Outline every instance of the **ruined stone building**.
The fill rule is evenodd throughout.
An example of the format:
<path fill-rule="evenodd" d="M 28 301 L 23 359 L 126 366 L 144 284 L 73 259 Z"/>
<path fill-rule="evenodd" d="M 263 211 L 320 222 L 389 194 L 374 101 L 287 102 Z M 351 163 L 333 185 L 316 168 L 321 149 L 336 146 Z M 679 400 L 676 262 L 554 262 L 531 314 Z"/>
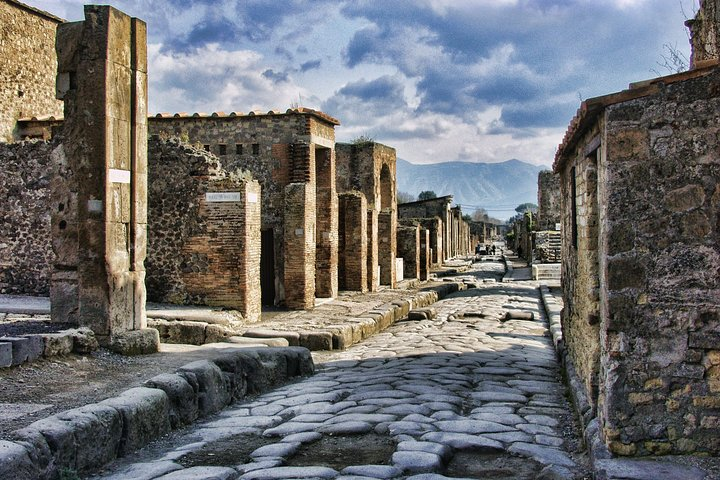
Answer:
<path fill-rule="evenodd" d="M 632 84 L 628 90 L 584 101 L 557 152 L 553 170 L 561 177 L 563 286 L 564 290 L 563 335 L 569 358 L 583 385 L 580 403 L 585 420 L 597 416 L 602 438 L 612 452 L 621 455 L 671 454 L 720 454 L 720 118 L 720 70 L 716 59 L 688 72 Z"/>
<path fill-rule="evenodd" d="M 337 189 L 340 194 L 340 226 L 339 230 L 340 244 L 339 252 L 340 288 L 348 290 L 377 291 L 379 284 L 394 287 L 396 282 L 395 261 L 397 250 L 396 151 L 392 148 L 375 142 L 366 142 L 357 144 L 346 144 L 340 143 L 336 145 L 336 160 Z M 361 197 L 364 198 L 366 213 L 360 210 Z M 356 246 L 361 240 L 365 237 L 365 247 Z M 364 258 L 364 268 L 360 268 L 359 256 Z"/>
<path fill-rule="evenodd" d="M 453 197 L 449 195 L 432 199 L 398 204 L 398 216 L 400 223 L 411 224 L 416 221 L 429 231 L 430 253 L 430 264 L 440 264 L 444 261 L 457 256 L 471 254 L 474 250 L 474 245 L 471 238 L 470 227 L 462 217 L 461 207 L 451 207 Z"/>
<path fill-rule="evenodd" d="M 720 55 L 720 0 L 700 0 L 700 8 L 695 18 L 688 20 L 685 24 L 689 28 L 690 32 L 692 52 L 691 55 L 691 68 L 697 68 L 705 66 L 717 59 Z"/>
<path fill-rule="evenodd" d="M 153 161 L 148 173 L 148 257 L 146 262 L 148 299 L 165 303 L 220 306 L 238 310 L 246 322 L 258 322 L 261 315 L 260 262 L 261 252 L 261 228 L 260 185 L 246 172 L 225 170 L 215 155 L 177 141 L 152 138 L 149 143 L 149 157 Z"/>
<path fill-rule="evenodd" d="M 175 137 L 199 146 L 216 155 L 223 167 L 229 171 L 240 169 L 250 172 L 261 185 L 261 261 L 260 274 L 263 305 L 283 305 L 293 309 L 312 309 L 316 297 L 335 297 L 338 290 L 338 203 L 336 191 L 334 127 L 340 122 L 321 112 L 302 108 L 279 112 L 241 114 L 220 112 L 209 115 L 159 114 L 149 119 L 149 134 L 163 138 Z"/>
<path fill-rule="evenodd" d="M 43 118 L 61 117 L 63 112 L 63 103 L 55 98 L 55 80 L 57 61 L 55 47 L 56 28 L 64 21 L 57 17 L 14 0 L 0 0 L 0 22 L 3 40 L 0 44 L 0 119 L 0 142 L 11 142 L 21 137 L 17 129 L 17 119 L 39 116 Z"/>

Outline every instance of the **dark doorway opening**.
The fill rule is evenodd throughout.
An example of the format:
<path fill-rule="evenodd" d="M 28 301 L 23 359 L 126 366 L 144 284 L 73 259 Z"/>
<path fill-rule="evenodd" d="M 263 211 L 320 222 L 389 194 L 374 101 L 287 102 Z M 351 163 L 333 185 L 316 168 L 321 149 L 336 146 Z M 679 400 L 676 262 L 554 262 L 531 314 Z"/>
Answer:
<path fill-rule="evenodd" d="M 260 270 L 261 292 L 261 301 L 263 306 L 273 306 L 275 301 L 275 256 L 274 233 L 273 229 L 265 229 L 261 231 L 261 247 Z"/>

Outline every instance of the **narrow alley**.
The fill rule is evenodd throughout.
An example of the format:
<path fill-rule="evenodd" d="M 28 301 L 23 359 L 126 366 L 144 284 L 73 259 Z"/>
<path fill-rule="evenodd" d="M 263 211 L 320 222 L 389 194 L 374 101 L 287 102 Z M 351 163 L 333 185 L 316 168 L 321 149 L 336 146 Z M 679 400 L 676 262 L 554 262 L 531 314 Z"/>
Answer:
<path fill-rule="evenodd" d="M 505 268 L 498 260 L 477 262 L 460 277 L 470 288 L 444 298 L 427 311 L 429 318 L 402 321 L 345 351 L 313 352 L 317 374 L 236 405 L 190 428 L 180 431 L 128 457 L 109 465 L 97 478 L 176 479 L 204 478 L 257 480 L 302 478 L 353 479 L 426 479 L 461 478 L 505 479 L 542 478 L 586 478 L 587 470 L 568 404 L 536 282 L 500 283 Z"/>

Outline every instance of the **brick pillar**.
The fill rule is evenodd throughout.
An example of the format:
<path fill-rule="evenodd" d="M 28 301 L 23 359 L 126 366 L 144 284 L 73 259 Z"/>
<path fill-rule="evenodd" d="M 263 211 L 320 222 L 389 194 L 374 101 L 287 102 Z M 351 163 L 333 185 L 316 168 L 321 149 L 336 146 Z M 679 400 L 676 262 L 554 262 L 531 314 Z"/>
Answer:
<path fill-rule="evenodd" d="M 403 258 L 403 273 L 405 279 L 417 279 L 420 275 L 420 226 L 405 226 L 397 228 L 397 246 L 398 256 Z"/>
<path fill-rule="evenodd" d="M 316 268 L 315 295 L 319 297 L 328 298 L 337 297 L 338 285 L 338 202 L 335 184 L 335 165 L 334 150 L 315 147 L 316 187 Z"/>
<path fill-rule="evenodd" d="M 392 210 L 386 210 L 378 213 L 378 257 L 380 268 L 380 284 L 389 286 L 394 289 L 396 280 L 395 275 L 396 239 L 397 222 L 395 214 Z"/>
<path fill-rule="evenodd" d="M 339 263 L 338 268 L 339 284 L 341 289 L 365 292 L 368 290 L 367 281 L 367 202 L 364 195 L 359 192 L 348 192 L 339 195 L 339 246 L 338 251 Z"/>
<path fill-rule="evenodd" d="M 315 290 L 315 198 L 314 184 L 306 183 L 293 183 L 285 186 L 284 247 L 284 277 L 283 282 L 285 293 L 285 305 L 291 309 L 310 309 L 314 308 Z"/>
<path fill-rule="evenodd" d="M 379 232 L 378 213 L 375 209 L 367 211 L 367 278 L 368 290 L 373 292 L 378 290 L 379 282 L 378 268 L 379 262 Z"/>
<path fill-rule="evenodd" d="M 65 101 L 65 118 L 62 136 L 63 152 L 59 154 L 59 175 L 54 178 L 52 186 L 52 218 L 53 248 L 56 254 L 51 287 L 52 318 L 56 321 L 72 322 L 92 329 L 101 343 L 117 351 L 130 354 L 156 352 L 160 341 L 156 330 L 146 328 L 144 262 L 146 254 L 147 194 L 147 89 L 146 24 L 109 6 L 85 6 L 85 21 L 58 25 L 56 44 L 58 59 L 57 97 Z"/>
<path fill-rule="evenodd" d="M 430 239 L 430 231 L 427 229 L 421 229 L 419 233 L 420 237 L 419 277 L 420 280 L 428 280 L 430 271 L 431 258 Z"/>

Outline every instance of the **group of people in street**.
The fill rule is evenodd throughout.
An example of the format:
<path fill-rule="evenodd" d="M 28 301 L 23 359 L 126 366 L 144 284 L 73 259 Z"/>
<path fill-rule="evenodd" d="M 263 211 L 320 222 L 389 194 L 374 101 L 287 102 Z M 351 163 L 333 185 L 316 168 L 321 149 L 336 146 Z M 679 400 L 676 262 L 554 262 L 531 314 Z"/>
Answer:
<path fill-rule="evenodd" d="M 500 250 L 499 253 L 502 254 L 502 249 L 498 249 L 495 244 L 482 245 L 479 241 L 475 248 L 475 255 L 494 255 Z"/>

